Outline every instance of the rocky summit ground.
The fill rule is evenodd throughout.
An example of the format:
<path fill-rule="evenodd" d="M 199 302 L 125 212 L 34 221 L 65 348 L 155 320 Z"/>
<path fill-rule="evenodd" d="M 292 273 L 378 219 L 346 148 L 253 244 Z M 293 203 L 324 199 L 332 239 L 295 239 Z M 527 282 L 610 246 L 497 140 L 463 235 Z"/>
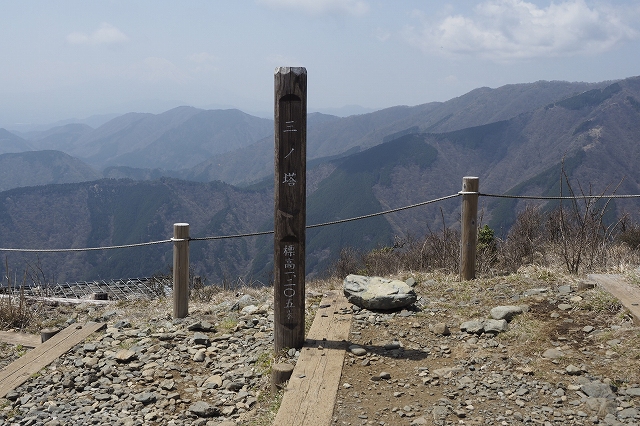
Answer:
<path fill-rule="evenodd" d="M 576 424 L 640 425 L 640 330 L 617 301 L 607 293 L 576 277 L 556 276 L 545 270 L 530 268 L 516 275 L 460 283 L 454 280 L 423 280 L 417 289 L 421 297 L 416 308 L 390 313 L 359 311 L 354 313 L 350 350 L 345 359 L 333 420 L 334 425 L 489 425 L 531 424 L 552 425 Z M 461 332 L 461 325 L 469 321 L 489 319 L 491 308 L 504 305 L 523 306 L 524 312 L 511 320 L 505 333 Z M 637 278 L 632 275 L 627 278 L 637 286 Z"/>
<path fill-rule="evenodd" d="M 512 275 L 459 283 L 455 276 L 432 274 L 399 276 L 416 278 L 419 299 L 410 309 L 387 312 L 373 312 L 353 307 L 353 322 L 332 421 L 334 425 L 575 424 L 640 425 L 640 331 L 616 299 L 578 277 L 559 274 L 531 266 Z M 270 392 L 269 367 L 274 360 L 272 295 L 268 289 L 245 291 L 249 294 L 221 293 L 205 302 L 191 302 L 189 318 L 173 320 L 170 300 L 118 303 L 103 308 L 90 305 L 43 307 L 41 312 L 50 323 L 68 324 L 90 320 L 106 321 L 107 327 L 77 346 L 0 401 L 0 426 L 11 425 L 271 425 L 281 397 Z M 487 320 L 493 307 L 508 305 L 524 307 L 524 312 L 510 319 L 507 330 L 496 334 L 464 331 L 459 327 L 470 320 Z M 0 368 L 25 353 L 26 349 L 0 343 Z M 312 288 L 308 299 L 309 320 L 319 304 L 323 288 Z M 278 356 L 278 361 L 296 362 L 296 350 Z M 628 281 L 637 286 L 640 281 L 634 273 L 627 273 Z M 324 282 L 324 287 L 340 288 L 341 282 Z"/>

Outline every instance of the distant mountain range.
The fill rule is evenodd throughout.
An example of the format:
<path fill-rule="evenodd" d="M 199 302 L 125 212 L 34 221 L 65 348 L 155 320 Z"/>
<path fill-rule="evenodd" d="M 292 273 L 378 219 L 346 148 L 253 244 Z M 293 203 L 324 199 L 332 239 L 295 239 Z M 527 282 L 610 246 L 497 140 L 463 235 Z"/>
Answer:
<path fill-rule="evenodd" d="M 590 83 L 541 82 L 477 89 L 453 100 L 410 107 L 402 106 L 343 118 L 314 112 L 308 116 L 308 224 L 352 217 L 427 200 L 459 192 L 463 175 L 479 176 L 481 193 L 557 195 L 562 159 L 571 177 L 596 194 L 622 181 L 619 193 L 640 194 L 640 174 L 636 167 L 640 154 L 640 76 L 614 82 Z M 184 106 L 159 114 L 124 114 L 95 129 L 85 125 L 68 124 L 48 131 L 19 136 L 0 129 L 2 189 L 16 188 L 0 193 L 0 235 L 5 247 L 56 247 L 130 243 L 168 238 L 173 222 L 190 222 L 193 236 L 221 235 L 272 229 L 273 204 L 273 121 L 250 116 L 236 110 L 201 110 Z M 370 249 L 391 244 L 395 235 L 421 237 L 429 229 L 440 228 L 443 214 L 448 225 L 455 226 L 459 215 L 459 200 L 455 200 L 356 222 L 313 229 L 307 233 L 307 265 L 309 274 L 318 274 L 336 259 L 342 246 Z M 148 275 L 169 265 L 169 246 L 147 249 L 67 255 L 44 255 L 40 258 L 57 277 L 68 279 Z M 192 244 L 194 271 L 218 281 L 241 275 L 269 279 L 272 244 L 267 237 Z M 482 218 L 501 234 L 508 230 L 523 202 L 481 197 Z M 619 200 L 612 204 L 616 214 L 629 213 L 638 217 L 637 201 Z"/>

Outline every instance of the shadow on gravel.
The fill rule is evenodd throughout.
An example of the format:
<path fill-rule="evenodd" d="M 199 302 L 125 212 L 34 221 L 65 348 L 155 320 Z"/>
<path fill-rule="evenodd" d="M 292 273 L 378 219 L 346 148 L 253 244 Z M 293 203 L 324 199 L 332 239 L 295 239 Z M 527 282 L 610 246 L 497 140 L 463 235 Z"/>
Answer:
<path fill-rule="evenodd" d="M 303 349 L 332 350 L 345 350 L 349 354 L 349 347 L 356 346 L 366 350 L 366 355 L 375 356 L 403 360 L 422 360 L 427 358 L 429 353 L 424 351 L 405 349 L 394 344 L 384 345 L 366 345 L 356 344 L 349 341 L 317 340 L 311 339 L 306 339 Z M 364 353 L 362 356 L 353 354 L 358 358 L 365 359 Z"/>

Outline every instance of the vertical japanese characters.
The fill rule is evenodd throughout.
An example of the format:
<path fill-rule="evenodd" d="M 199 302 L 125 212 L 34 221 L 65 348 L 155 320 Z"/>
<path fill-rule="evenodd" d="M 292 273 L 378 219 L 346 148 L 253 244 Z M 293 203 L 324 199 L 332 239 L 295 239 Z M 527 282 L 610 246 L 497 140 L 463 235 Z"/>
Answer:
<path fill-rule="evenodd" d="M 276 69 L 275 76 L 274 118 L 275 150 L 274 279 L 274 340 L 276 352 L 286 348 L 301 348 L 304 342 L 305 247 L 306 210 L 306 69 L 300 68 L 281 67 Z"/>

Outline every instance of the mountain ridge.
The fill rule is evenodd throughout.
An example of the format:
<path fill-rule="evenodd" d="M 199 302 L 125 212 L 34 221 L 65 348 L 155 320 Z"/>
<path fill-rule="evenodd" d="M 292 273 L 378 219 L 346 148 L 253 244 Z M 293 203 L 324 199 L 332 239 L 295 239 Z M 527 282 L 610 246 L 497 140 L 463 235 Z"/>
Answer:
<path fill-rule="evenodd" d="M 525 195 L 548 195 L 558 190 L 564 159 L 573 180 L 597 194 L 620 183 L 619 193 L 640 194 L 640 175 L 636 168 L 640 146 L 640 76 L 609 83 L 575 85 L 538 83 L 543 93 L 535 93 L 535 85 L 505 88 L 497 97 L 486 98 L 487 89 L 478 89 L 456 104 L 427 104 L 417 107 L 397 107 L 362 117 L 341 118 L 324 115 L 310 115 L 308 134 L 327 147 L 315 146 L 316 155 L 327 151 L 331 155 L 308 158 L 308 224 L 320 223 L 410 205 L 459 192 L 462 176 L 479 176 L 482 193 Z M 273 141 L 267 136 L 236 151 L 244 153 L 244 164 L 231 150 L 217 164 L 224 172 L 235 171 L 237 180 L 255 184 L 244 188 L 213 180 L 207 168 L 174 171 L 110 168 L 113 177 L 133 175 L 152 180 L 106 179 L 90 182 L 17 189 L 0 193 L 0 232 L 5 243 L 23 247 L 78 246 L 150 241 L 169 238 L 173 222 L 193 222 L 193 236 L 227 235 L 268 230 L 273 226 Z M 419 237 L 441 226 L 458 226 L 459 200 L 453 200 L 346 224 L 311 230 L 307 234 L 308 274 L 319 274 L 334 261 L 345 244 L 365 250 L 392 246 L 395 238 Z M 272 245 L 268 237 L 193 246 L 195 272 L 219 281 L 234 276 L 257 277 L 268 282 Z M 56 262 L 49 254 L 42 259 L 58 276 L 101 277 L 117 273 L 116 278 L 152 273 L 169 264 L 169 253 L 152 248 L 150 254 L 92 253 Z M 503 201 L 482 197 L 480 207 L 484 221 L 503 236 L 525 201 Z M 636 219 L 639 211 L 633 200 L 618 200 L 611 206 L 617 216 L 628 213 Z M 202 183 L 158 176 L 176 172 L 181 178 L 198 170 Z M 122 119 L 120 131 L 149 117 L 134 115 Z M 201 113 L 186 109 L 175 119 L 184 123 Z M 474 116 L 467 127 L 462 124 L 465 116 Z M 465 111 L 455 113 L 455 105 L 466 105 Z M 552 96 L 552 87 L 561 87 L 559 96 Z M 473 115 L 476 110 L 484 110 L 480 118 Z M 507 112 L 505 105 L 520 105 Z M 352 138 L 345 144 L 337 137 Z M 535 98 L 536 107 L 526 104 Z"/>

